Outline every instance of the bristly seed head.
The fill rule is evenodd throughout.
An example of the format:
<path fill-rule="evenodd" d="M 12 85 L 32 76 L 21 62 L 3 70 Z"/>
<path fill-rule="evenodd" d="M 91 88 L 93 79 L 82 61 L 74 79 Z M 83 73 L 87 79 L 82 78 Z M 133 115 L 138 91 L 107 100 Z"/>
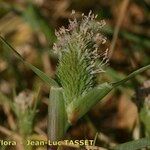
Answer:
<path fill-rule="evenodd" d="M 105 25 L 105 21 L 103 20 L 99 22 L 96 21 L 97 15 L 92 14 L 91 10 L 87 16 L 83 14 L 82 13 L 82 17 L 81 21 L 77 21 L 75 16 L 73 20 L 69 20 L 69 25 L 67 29 L 63 27 L 61 27 L 59 31 L 56 31 L 56 34 L 58 41 L 55 43 L 53 48 L 55 53 L 59 56 L 59 60 L 56 74 L 59 80 L 61 85 L 64 89 L 65 99 L 66 99 L 66 103 L 70 103 L 71 101 L 76 99 L 84 94 L 95 85 L 96 81 L 95 80 L 96 74 L 103 72 L 104 72 L 103 68 L 108 62 L 108 49 L 104 51 L 101 51 L 100 46 L 100 44 L 104 44 L 106 42 L 106 38 L 99 32 L 101 32 L 101 28 Z M 76 14 L 73 10 L 72 15 Z"/>

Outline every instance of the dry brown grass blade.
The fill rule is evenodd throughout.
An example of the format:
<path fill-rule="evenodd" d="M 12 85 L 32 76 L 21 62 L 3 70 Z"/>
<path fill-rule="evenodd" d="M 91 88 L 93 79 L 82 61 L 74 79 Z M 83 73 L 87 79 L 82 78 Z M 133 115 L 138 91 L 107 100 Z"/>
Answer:
<path fill-rule="evenodd" d="M 118 18 L 117 23 L 115 27 L 113 37 L 110 48 L 109 54 L 109 58 L 111 58 L 112 55 L 114 50 L 115 46 L 118 36 L 121 25 L 123 21 L 124 17 L 126 13 L 127 7 L 129 3 L 129 0 L 123 0 L 120 8 L 120 12 Z"/>

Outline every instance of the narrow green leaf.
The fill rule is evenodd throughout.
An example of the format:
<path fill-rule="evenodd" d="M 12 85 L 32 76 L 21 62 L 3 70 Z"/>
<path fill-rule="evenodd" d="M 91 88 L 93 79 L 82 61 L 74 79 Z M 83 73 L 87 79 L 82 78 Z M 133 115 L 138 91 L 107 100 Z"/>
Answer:
<path fill-rule="evenodd" d="M 89 111 L 92 107 L 93 106 L 100 100 L 110 92 L 113 88 L 110 84 L 106 83 L 105 83 L 101 85 L 97 87 L 96 87 L 91 90 L 84 96 L 76 100 L 75 100 L 68 105 L 67 110 L 68 117 L 68 121 L 72 124 L 77 123 L 75 122 L 79 119 Z"/>
<path fill-rule="evenodd" d="M 50 97 L 48 107 L 48 136 L 49 140 L 54 141 L 59 140 L 64 136 L 66 124 L 67 119 L 66 114 L 65 106 L 63 96 L 63 90 L 62 88 L 58 88 L 52 87 L 50 91 Z"/>
<path fill-rule="evenodd" d="M 139 150 L 143 148 L 148 148 L 150 145 L 150 138 L 141 138 L 141 139 L 133 141 L 128 142 L 123 144 L 121 144 L 114 149 L 116 150 Z"/>
<path fill-rule="evenodd" d="M 150 64 L 148 65 L 143 67 L 135 71 L 130 74 L 125 78 L 117 82 L 111 84 L 115 87 L 119 86 L 123 84 L 132 78 L 136 76 L 136 75 L 141 73 L 146 70 L 150 69 Z"/>
<path fill-rule="evenodd" d="M 53 86 L 58 87 L 58 83 L 53 79 L 51 78 L 43 72 L 31 64 L 26 61 L 25 60 L 11 45 L 2 37 L 0 36 L 1 41 L 5 43 L 16 55 L 20 61 L 21 61 L 28 67 L 36 74 L 46 83 L 51 86 Z"/>
<path fill-rule="evenodd" d="M 31 70 L 41 78 L 44 82 L 50 86 L 58 87 L 58 83 L 53 79 L 51 78 L 43 72 L 31 64 L 27 62 L 24 62 Z"/>
<path fill-rule="evenodd" d="M 78 119 L 79 119 L 89 111 L 92 107 L 93 106 L 100 100 L 107 95 L 110 91 L 118 86 L 122 85 L 123 84 L 127 81 L 134 77 L 138 74 L 150 68 L 150 65 L 148 65 L 146 66 L 141 68 L 135 71 L 130 74 L 125 78 L 117 82 L 111 84 L 105 83 L 99 86 L 94 88 L 90 91 L 84 96 L 78 99 L 73 101 L 68 105 L 67 109 L 68 121 L 72 124 L 76 123 Z"/>

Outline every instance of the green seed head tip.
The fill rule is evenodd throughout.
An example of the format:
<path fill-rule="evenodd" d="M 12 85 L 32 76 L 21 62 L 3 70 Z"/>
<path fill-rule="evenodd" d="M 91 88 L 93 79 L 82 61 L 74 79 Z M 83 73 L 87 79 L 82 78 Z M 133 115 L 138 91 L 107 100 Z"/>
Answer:
<path fill-rule="evenodd" d="M 55 53 L 59 56 L 59 62 L 57 68 L 57 72 L 56 74 L 64 90 L 65 100 L 66 98 L 67 103 L 69 103 L 74 100 L 78 98 L 80 96 L 88 92 L 88 90 L 92 88 L 95 84 L 95 80 L 96 74 L 103 72 L 104 72 L 103 67 L 108 61 L 108 50 L 106 50 L 102 52 L 100 48 L 100 44 L 104 44 L 106 42 L 106 38 L 100 33 L 101 29 L 105 24 L 103 20 L 99 22 L 96 21 L 96 19 L 97 15 L 95 15 L 90 12 L 87 16 L 83 14 L 82 17 L 81 21 L 77 21 L 75 17 L 73 16 L 74 20 L 69 20 L 69 25 L 67 29 L 63 27 L 61 27 L 59 31 L 56 31 L 56 34 L 58 41 L 55 43 L 53 48 Z"/>

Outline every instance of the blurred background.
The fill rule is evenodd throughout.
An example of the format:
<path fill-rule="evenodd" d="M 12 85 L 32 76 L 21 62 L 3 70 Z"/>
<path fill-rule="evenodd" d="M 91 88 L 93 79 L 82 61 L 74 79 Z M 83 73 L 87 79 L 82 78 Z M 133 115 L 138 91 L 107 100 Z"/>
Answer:
<path fill-rule="evenodd" d="M 106 24 L 102 31 L 107 38 L 107 42 L 104 48 L 109 48 L 110 52 L 110 60 L 104 75 L 99 78 L 99 82 L 113 82 L 121 79 L 133 71 L 150 63 L 150 0 L 91 0 L 16 0 L 0 0 L 0 35 L 4 37 L 25 59 L 52 77 L 54 76 L 57 59 L 51 54 L 53 44 L 56 40 L 55 31 L 59 29 L 62 25 L 67 27 L 68 23 L 68 19 L 71 19 L 71 14 L 72 10 L 76 11 L 76 17 L 80 19 L 82 13 L 88 14 L 90 10 L 98 16 L 97 20 L 105 19 Z M 150 69 L 132 79 L 131 81 L 115 90 L 108 95 L 103 102 L 97 104 L 88 114 L 85 118 L 79 121 L 77 125 L 70 128 L 66 135 L 66 139 L 96 139 L 96 145 L 106 149 L 110 149 L 115 145 L 141 137 L 150 136 L 150 108 L 150 96 L 149 92 L 150 86 Z M 47 131 L 47 104 L 49 93 L 49 87 L 44 84 L 31 70 L 22 64 L 10 50 L 1 41 L 0 46 L 0 140 L 21 140 L 29 135 L 34 139 L 46 139 Z M 19 144 L 16 146 L 8 146 L 0 145 L 0 149 L 16 149 L 20 150 L 27 149 Z M 26 118 L 29 118 L 31 122 L 30 128 L 25 126 Z M 42 150 L 47 148 L 38 146 L 30 149 L 35 149 Z M 30 111 L 36 104 L 36 111 L 30 113 Z M 28 117 L 33 115 L 33 119 Z M 63 149 L 72 149 L 66 147 Z"/>

